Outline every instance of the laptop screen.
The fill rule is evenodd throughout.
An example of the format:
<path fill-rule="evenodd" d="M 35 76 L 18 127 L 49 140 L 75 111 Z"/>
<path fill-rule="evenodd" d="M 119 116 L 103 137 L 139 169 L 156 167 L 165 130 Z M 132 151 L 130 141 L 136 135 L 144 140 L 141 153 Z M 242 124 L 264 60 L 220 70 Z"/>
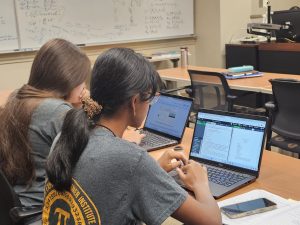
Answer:
<path fill-rule="evenodd" d="M 264 133 L 266 125 L 266 121 L 255 119 L 251 119 L 227 115 L 218 114 L 203 112 L 199 112 L 197 118 L 190 155 L 196 158 L 203 159 L 238 167 L 254 171 L 258 171 L 259 163 L 264 137 Z"/>
<path fill-rule="evenodd" d="M 157 99 L 157 101 L 150 107 L 144 127 L 156 131 L 169 135 L 174 137 L 181 138 L 188 118 L 192 103 L 192 99 L 178 97 L 174 96 L 165 95 L 161 94 Z"/>

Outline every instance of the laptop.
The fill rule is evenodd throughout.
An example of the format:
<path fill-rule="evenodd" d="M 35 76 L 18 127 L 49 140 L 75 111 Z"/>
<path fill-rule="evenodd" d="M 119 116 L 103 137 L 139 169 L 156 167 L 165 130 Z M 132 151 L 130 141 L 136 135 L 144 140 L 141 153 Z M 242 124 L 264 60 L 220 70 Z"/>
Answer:
<path fill-rule="evenodd" d="M 148 151 L 150 151 L 175 145 L 179 144 L 181 142 L 185 129 L 189 116 L 193 100 L 190 98 L 162 93 L 160 95 L 155 97 L 155 103 L 150 106 L 145 122 L 144 126 L 139 132 L 146 135 L 140 144 L 140 146 L 144 148 Z"/>
<path fill-rule="evenodd" d="M 268 122 L 267 117 L 265 117 L 227 112 L 201 109 L 198 113 L 195 125 L 190 154 L 189 158 L 207 166 L 208 172 L 210 190 L 215 198 L 219 198 L 231 192 L 256 180 L 259 175 L 260 167 L 264 144 L 266 129 Z"/>

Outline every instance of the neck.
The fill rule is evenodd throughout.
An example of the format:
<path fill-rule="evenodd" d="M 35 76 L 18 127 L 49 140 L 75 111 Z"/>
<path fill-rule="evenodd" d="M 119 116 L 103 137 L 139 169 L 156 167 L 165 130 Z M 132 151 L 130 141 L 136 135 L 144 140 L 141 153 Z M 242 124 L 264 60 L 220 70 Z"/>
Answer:
<path fill-rule="evenodd" d="M 127 120 L 122 117 L 115 116 L 110 118 L 104 117 L 100 118 L 99 122 L 97 124 L 101 126 L 107 127 L 109 129 L 113 132 L 115 136 L 122 138 L 124 132 L 128 125 L 128 124 Z"/>

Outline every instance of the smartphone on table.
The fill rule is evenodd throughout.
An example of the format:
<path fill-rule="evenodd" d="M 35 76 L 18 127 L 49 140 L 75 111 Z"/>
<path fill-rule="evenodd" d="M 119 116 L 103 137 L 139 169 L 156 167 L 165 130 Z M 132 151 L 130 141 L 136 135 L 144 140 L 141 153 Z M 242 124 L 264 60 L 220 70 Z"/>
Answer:
<path fill-rule="evenodd" d="M 256 199 L 239 203 L 221 207 L 221 211 L 227 216 L 232 219 L 239 218 L 246 216 L 264 212 L 272 210 L 276 208 L 277 207 L 276 203 L 273 202 L 265 198 L 260 198 Z"/>

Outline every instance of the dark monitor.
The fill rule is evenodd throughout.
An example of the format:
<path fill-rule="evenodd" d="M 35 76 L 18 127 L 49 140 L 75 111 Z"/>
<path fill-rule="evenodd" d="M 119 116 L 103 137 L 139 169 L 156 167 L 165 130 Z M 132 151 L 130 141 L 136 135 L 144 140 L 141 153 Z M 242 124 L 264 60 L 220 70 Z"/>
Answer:
<path fill-rule="evenodd" d="M 283 29 L 276 31 L 275 32 L 276 40 L 280 42 L 285 42 L 290 40 L 293 41 L 300 42 L 300 10 L 285 10 L 281 11 L 275 11 L 272 16 L 272 23 L 274 24 L 287 25 L 285 24 L 291 25 L 289 30 L 285 30 Z"/>

